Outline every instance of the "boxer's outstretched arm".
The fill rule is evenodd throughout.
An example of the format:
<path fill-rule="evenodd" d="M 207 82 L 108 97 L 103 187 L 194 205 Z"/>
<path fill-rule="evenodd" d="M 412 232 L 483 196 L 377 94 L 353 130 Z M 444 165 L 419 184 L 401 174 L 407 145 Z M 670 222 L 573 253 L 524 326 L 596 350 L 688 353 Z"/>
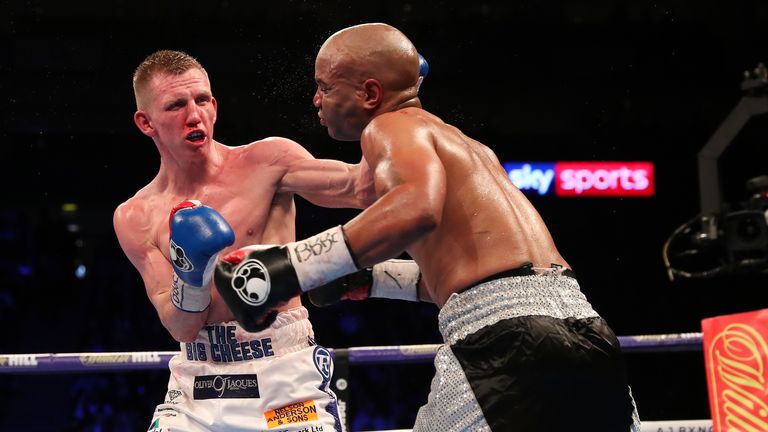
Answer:
<path fill-rule="evenodd" d="M 277 184 L 277 193 L 293 193 L 301 196 L 317 206 L 338 208 L 365 208 L 375 200 L 375 193 L 370 173 L 366 163 L 351 164 L 341 161 L 326 159 L 316 159 L 303 147 L 295 141 L 281 137 L 270 137 L 259 142 L 258 151 L 252 152 L 255 167 L 266 162 L 273 167 L 278 167 L 284 171 L 282 177 Z"/>
<path fill-rule="evenodd" d="M 155 308 L 162 323 L 176 341 L 189 342 L 194 340 L 201 329 L 206 323 L 209 309 L 194 313 L 186 312 L 177 308 L 171 301 L 171 283 L 173 270 L 167 259 L 161 252 L 152 237 L 151 224 L 144 216 L 145 212 L 135 206 L 124 203 L 117 208 L 113 217 L 113 224 L 119 242 L 125 254 L 141 275 L 149 298 Z"/>
<path fill-rule="evenodd" d="M 289 165 L 288 169 L 279 186 L 278 192 L 291 192 L 299 195 L 316 205 L 327 207 L 341 208 L 341 207 L 362 209 L 373 203 L 376 198 L 370 171 L 364 160 L 357 164 L 349 164 L 341 161 L 326 159 L 315 159 L 310 157 L 296 160 Z"/>

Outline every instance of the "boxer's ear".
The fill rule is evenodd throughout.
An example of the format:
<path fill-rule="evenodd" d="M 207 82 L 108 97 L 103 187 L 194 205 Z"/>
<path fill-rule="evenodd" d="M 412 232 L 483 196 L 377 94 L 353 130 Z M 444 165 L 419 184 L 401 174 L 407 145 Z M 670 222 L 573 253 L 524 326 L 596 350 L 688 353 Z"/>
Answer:
<path fill-rule="evenodd" d="M 366 109 L 374 109 L 380 105 L 382 101 L 382 97 L 383 93 L 381 83 L 377 80 L 372 78 L 368 78 L 363 84 L 364 99 L 363 104 Z"/>
<path fill-rule="evenodd" d="M 137 110 L 134 115 L 134 122 L 141 132 L 146 135 L 152 137 L 156 135 L 157 133 L 153 125 L 150 117 L 148 113 L 142 110 Z"/>

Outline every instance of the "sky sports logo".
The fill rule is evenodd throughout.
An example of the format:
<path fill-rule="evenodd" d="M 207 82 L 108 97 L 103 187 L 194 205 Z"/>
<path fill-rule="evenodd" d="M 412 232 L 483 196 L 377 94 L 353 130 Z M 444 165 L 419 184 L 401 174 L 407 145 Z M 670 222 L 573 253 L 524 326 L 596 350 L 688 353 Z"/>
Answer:
<path fill-rule="evenodd" d="M 553 195 L 563 197 L 649 197 L 654 195 L 655 189 L 653 164 L 649 162 L 507 162 L 503 165 L 513 183 L 525 193 L 542 196 Z"/>

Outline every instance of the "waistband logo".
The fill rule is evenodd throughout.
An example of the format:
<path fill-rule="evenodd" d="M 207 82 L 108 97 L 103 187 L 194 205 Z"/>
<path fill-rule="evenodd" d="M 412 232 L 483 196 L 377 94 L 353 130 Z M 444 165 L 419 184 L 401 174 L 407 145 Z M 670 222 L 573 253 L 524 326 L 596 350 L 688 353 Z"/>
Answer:
<path fill-rule="evenodd" d="M 218 375 L 196 376 L 194 383 L 194 391 L 193 396 L 195 400 L 213 399 L 222 398 L 260 398 L 257 375 L 253 374 L 246 374 L 244 375 Z"/>

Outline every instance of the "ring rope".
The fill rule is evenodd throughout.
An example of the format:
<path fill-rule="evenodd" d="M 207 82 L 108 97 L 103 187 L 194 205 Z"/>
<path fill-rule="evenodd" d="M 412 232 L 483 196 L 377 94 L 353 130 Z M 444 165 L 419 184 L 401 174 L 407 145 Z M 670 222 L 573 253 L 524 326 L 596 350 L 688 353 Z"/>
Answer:
<path fill-rule="evenodd" d="M 92 352 L 68 353 L 12 354 L 0 355 L 0 374 L 45 373 L 89 372 L 107 372 L 135 370 L 167 369 L 168 361 L 180 351 L 142 351 L 140 352 Z M 372 346 L 355 347 L 339 349 L 329 349 L 334 356 L 347 356 L 349 364 L 374 364 L 398 362 L 420 363 L 432 361 L 441 344 L 425 344 L 419 345 Z M 702 347 L 702 333 L 686 333 L 626 336 L 618 337 L 623 352 L 658 352 L 681 351 L 700 351 Z"/>
<path fill-rule="evenodd" d="M 707 419 L 702 419 L 700 420 L 675 420 L 653 421 L 643 421 L 641 427 L 641 432 L 712 432 L 712 421 Z M 368 431 L 366 432 L 412 432 L 412 429 L 399 429 L 395 430 L 390 430 Z"/>

